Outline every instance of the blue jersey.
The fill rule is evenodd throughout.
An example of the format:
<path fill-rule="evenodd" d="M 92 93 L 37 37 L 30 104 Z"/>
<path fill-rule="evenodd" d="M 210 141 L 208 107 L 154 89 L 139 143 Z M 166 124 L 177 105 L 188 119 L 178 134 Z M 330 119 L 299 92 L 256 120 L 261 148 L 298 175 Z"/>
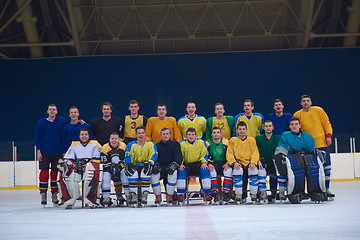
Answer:
<path fill-rule="evenodd" d="M 283 132 L 288 131 L 289 131 L 290 117 L 291 119 L 292 115 L 288 113 L 285 113 L 281 116 L 280 117 L 275 114 L 276 113 L 270 113 L 272 114 L 268 114 L 265 118 L 265 122 L 267 120 L 271 120 L 273 123 L 274 129 L 273 133 L 278 135 L 281 136 Z"/>
<path fill-rule="evenodd" d="M 66 120 L 62 117 L 56 115 L 54 121 L 50 121 L 45 118 L 40 119 L 37 124 L 35 130 L 35 143 L 37 150 L 40 150 L 42 154 L 59 153 L 57 154 L 63 153 L 62 140 L 62 131 L 63 127 L 66 123 Z"/>
<path fill-rule="evenodd" d="M 313 137 L 309 134 L 302 131 L 299 132 L 301 132 L 301 136 L 299 136 L 289 131 L 283 133 L 279 141 L 276 151 L 276 153 L 278 152 L 279 148 L 282 148 L 286 150 L 288 154 L 291 154 L 301 150 L 303 150 L 307 153 L 309 153 L 315 150 L 315 142 Z"/>
<path fill-rule="evenodd" d="M 86 123 L 82 124 L 80 124 L 79 122 L 76 124 L 67 123 L 63 128 L 62 133 L 62 137 L 63 153 L 65 153 L 68 149 L 73 141 L 80 141 L 79 137 L 80 131 L 80 129 L 85 128 L 89 130 L 89 139 L 91 140 L 93 139 L 92 134 L 90 130 L 90 125 Z"/>

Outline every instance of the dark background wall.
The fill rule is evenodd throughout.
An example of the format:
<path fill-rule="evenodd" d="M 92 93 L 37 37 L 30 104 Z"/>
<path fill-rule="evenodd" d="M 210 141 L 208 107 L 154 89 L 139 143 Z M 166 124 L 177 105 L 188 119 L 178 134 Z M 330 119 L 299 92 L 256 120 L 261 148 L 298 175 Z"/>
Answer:
<path fill-rule="evenodd" d="M 68 108 L 73 105 L 79 106 L 81 118 L 88 122 L 101 115 L 100 104 L 105 101 L 110 101 L 114 106 L 113 115 L 121 117 L 128 113 L 128 100 L 137 99 L 140 103 L 140 112 L 147 116 L 154 116 L 156 104 L 163 103 L 168 104 L 168 115 L 178 118 L 184 114 L 187 101 L 196 101 L 198 113 L 208 118 L 213 115 L 214 105 L 217 101 L 224 103 L 227 115 L 234 115 L 243 111 L 242 106 L 244 100 L 250 97 L 255 103 L 255 110 L 265 115 L 273 111 L 273 99 L 280 98 L 285 101 L 285 111 L 293 113 L 300 108 L 300 95 L 307 93 L 312 96 L 313 104 L 323 107 L 329 116 L 336 134 L 356 135 L 359 131 L 355 124 L 360 117 L 359 109 L 360 77 L 359 48 L 347 49 L 298 50 L 237 53 L 168 55 L 142 56 L 94 57 L 64 58 L 35 60 L 0 60 L 0 66 L 2 87 L 0 104 L 2 111 L 0 130 L 0 141 L 22 141 L 33 140 L 36 121 L 45 116 L 48 103 L 56 103 L 60 115 L 68 118 Z"/>

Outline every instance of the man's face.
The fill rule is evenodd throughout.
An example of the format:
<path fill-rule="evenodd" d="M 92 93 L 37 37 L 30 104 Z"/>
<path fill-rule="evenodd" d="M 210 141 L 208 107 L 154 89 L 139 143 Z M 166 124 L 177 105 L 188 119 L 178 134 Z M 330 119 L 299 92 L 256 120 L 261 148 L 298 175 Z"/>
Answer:
<path fill-rule="evenodd" d="M 196 139 L 196 132 L 189 132 L 185 135 L 187 136 L 187 140 L 190 142 L 194 142 Z"/>
<path fill-rule="evenodd" d="M 273 124 L 272 122 L 265 122 L 264 125 L 264 129 L 265 133 L 269 134 L 272 133 L 274 129 Z"/>
<path fill-rule="evenodd" d="M 145 140 L 145 130 L 143 129 L 139 129 L 136 131 L 136 135 L 137 141 L 141 141 Z"/>
<path fill-rule="evenodd" d="M 212 131 L 211 135 L 213 139 L 220 139 L 222 134 L 221 135 L 221 130 L 219 129 L 216 129 L 212 130 Z"/>
<path fill-rule="evenodd" d="M 55 117 L 57 113 L 58 113 L 57 108 L 56 106 L 48 106 L 47 115 L 48 113 L 49 117 Z"/>
<path fill-rule="evenodd" d="M 215 109 L 215 113 L 218 118 L 223 117 L 225 110 L 224 111 L 224 106 L 222 105 L 216 105 Z"/>
<path fill-rule="evenodd" d="M 170 140 L 171 136 L 170 130 L 165 130 L 161 132 L 161 137 L 163 142 L 168 142 Z"/>
<path fill-rule="evenodd" d="M 78 109 L 74 108 L 72 109 L 70 109 L 69 112 L 69 116 L 71 119 L 72 120 L 78 120 L 79 114 L 79 113 Z"/>
<path fill-rule="evenodd" d="M 103 117 L 110 117 L 112 112 L 111 107 L 108 105 L 103 105 L 102 108 Z"/>
<path fill-rule="evenodd" d="M 118 147 L 120 140 L 119 136 L 115 134 L 116 135 L 110 135 L 109 142 L 112 148 L 114 148 Z"/>
<path fill-rule="evenodd" d="M 306 110 L 310 109 L 310 108 L 312 104 L 312 102 L 310 98 L 302 98 L 301 102 L 301 106 L 302 106 L 304 110 Z"/>
<path fill-rule="evenodd" d="M 167 113 L 166 106 L 158 106 L 157 111 L 158 117 L 161 118 L 165 118 Z"/>
<path fill-rule="evenodd" d="M 298 133 L 301 127 L 300 122 L 297 120 L 293 120 L 295 121 L 291 121 L 289 126 L 290 130 L 294 133 Z"/>
<path fill-rule="evenodd" d="M 245 137 L 247 132 L 247 128 L 244 126 L 238 126 L 237 131 L 237 133 L 240 138 L 244 138 Z"/>
<path fill-rule="evenodd" d="M 131 113 L 132 114 L 137 114 L 139 110 L 139 105 L 135 103 L 134 104 L 130 104 L 129 109 L 129 110 Z"/>
<path fill-rule="evenodd" d="M 79 137 L 81 142 L 87 142 L 89 139 L 89 133 L 86 131 L 80 131 L 80 133 Z"/>
<path fill-rule="evenodd" d="M 274 105 L 274 110 L 278 113 L 282 113 L 283 112 L 284 106 L 282 103 L 283 102 L 275 102 Z"/>
<path fill-rule="evenodd" d="M 244 112 L 248 114 L 252 114 L 252 110 L 254 109 L 254 106 L 251 106 L 251 102 L 245 102 L 244 105 Z"/>
<path fill-rule="evenodd" d="M 188 102 L 187 107 L 186 109 L 189 115 L 194 115 L 196 111 L 196 107 L 195 103 L 189 103 Z"/>

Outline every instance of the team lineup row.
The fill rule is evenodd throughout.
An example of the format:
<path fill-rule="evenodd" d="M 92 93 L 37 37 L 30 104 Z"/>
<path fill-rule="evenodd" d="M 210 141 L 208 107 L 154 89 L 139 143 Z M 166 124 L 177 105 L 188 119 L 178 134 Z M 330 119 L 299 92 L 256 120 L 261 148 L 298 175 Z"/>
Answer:
<path fill-rule="evenodd" d="M 104 174 L 97 181 L 102 180 L 102 194 L 101 203 L 109 206 L 110 194 L 110 181 L 113 177 L 116 193 L 121 197 L 121 184 L 115 184 L 121 182 L 129 205 L 137 205 L 137 185 L 141 181 L 143 198 L 142 205 L 146 202 L 150 181 L 156 196 L 155 202 L 159 202 L 161 197 L 159 179 L 163 179 L 166 187 L 168 202 L 172 201 L 173 192 L 176 186 L 180 203 L 184 198 L 186 175 L 200 175 L 205 202 L 228 202 L 234 184 L 235 202 L 243 202 L 247 195 L 247 178 L 249 177 L 251 198 L 255 203 L 259 198 L 262 203 L 267 200 L 266 191 L 266 174 L 270 175 L 270 188 L 272 192 L 268 199 L 273 200 L 277 189 L 277 175 L 279 179 L 280 200 L 285 200 L 285 191 L 287 187 L 287 195 L 297 195 L 300 200 L 306 197 L 303 189 L 291 190 L 286 182 L 282 179 L 281 168 L 275 164 L 272 156 L 287 156 L 287 161 L 295 160 L 304 171 L 302 179 L 316 177 L 316 183 L 324 181 L 326 186 L 307 187 L 316 194 L 327 192 L 327 197 L 332 195 L 329 190 L 330 170 L 330 162 L 329 153 L 325 154 L 324 164 L 315 164 L 323 173 L 312 177 L 307 172 L 314 164 L 305 163 L 304 154 L 299 158 L 291 156 L 303 149 L 309 155 L 315 148 L 329 151 L 327 146 L 331 144 L 332 129 L 326 113 L 320 107 L 311 107 L 311 97 L 305 94 L 300 101 L 303 109 L 294 114 L 300 116 L 293 121 L 276 111 L 274 120 L 264 122 L 261 114 L 253 113 L 253 103 L 249 99 L 244 102 L 244 113 L 238 115 L 234 118 L 223 115 L 224 109 L 222 104 L 215 104 L 216 116 L 207 120 L 197 115 L 195 103 L 188 103 L 187 108 L 188 114 L 176 122 L 174 118 L 166 117 L 166 105 L 159 105 L 157 109 L 158 117 L 149 118 L 144 125 L 144 117 L 138 115 L 139 107 L 137 101 L 130 101 L 129 108 L 131 115 L 125 117 L 117 127 L 109 130 L 111 119 L 111 104 L 107 103 L 102 104 L 103 117 L 93 121 L 90 126 L 92 134 L 101 144 L 100 135 L 107 135 L 108 140 L 104 140 L 102 150 L 108 148 L 113 152 L 121 146 L 123 153 L 117 153 L 114 162 L 112 155 L 108 156 L 102 152 L 101 165 L 95 161 L 86 162 L 77 159 L 96 159 L 96 156 L 79 157 L 95 141 L 83 140 L 73 142 L 62 161 L 62 166 L 74 170 L 74 177 L 82 176 L 85 181 L 89 175 L 86 170 L 83 175 L 80 168 L 73 168 L 69 163 L 88 166 L 94 174 L 95 169 Z M 54 179 L 59 153 L 46 152 L 40 141 L 36 141 L 40 163 L 40 191 L 45 202 L 49 170 L 51 165 L 51 181 L 53 201 L 57 201 L 57 187 Z M 84 127 L 85 123 L 75 122 L 64 125 L 57 116 L 56 106 L 50 105 L 48 109 L 49 117 L 40 120 L 36 128 L 36 140 L 46 139 L 48 133 L 53 136 L 56 131 L 49 131 L 57 124 L 60 135 L 66 133 L 66 126 L 71 125 L 73 132 L 76 136 L 75 126 Z M 272 132 L 280 119 L 285 119 L 284 130 L 290 126 L 291 130 L 281 137 Z M 71 172 L 62 170 L 64 190 L 76 189 L 75 185 L 67 185 Z M 217 190 L 217 172 L 224 177 L 221 196 Z M 174 161 L 175 143 L 172 139 L 180 141 L 177 161 Z M 281 100 L 275 100 L 273 109 L 284 109 Z M 77 108 L 71 108 L 70 113 L 71 119 L 79 117 Z M 119 138 L 118 147 L 111 145 L 111 139 L 115 134 Z M 291 128 L 292 122 L 299 122 L 297 131 Z M 227 143 L 233 129 L 232 125 L 237 126 L 233 137 Z M 310 123 L 309 130 L 317 130 L 307 135 L 306 124 Z M 316 134 L 320 133 L 319 127 L 327 126 L 322 131 L 323 139 Z M 45 121 L 45 132 L 41 133 L 41 121 Z M 206 129 L 206 144 L 200 138 Z M 163 132 L 167 132 L 170 138 L 164 141 Z M 62 194 L 62 205 L 72 206 L 64 201 L 64 194 Z M 61 150 L 64 135 L 58 141 Z M 124 137 L 124 143 L 120 141 L 119 135 Z M 97 195 L 93 202 L 87 205 L 96 204 Z M 81 151 L 73 156 L 68 155 L 77 151 Z M 324 198 L 311 196 L 315 200 Z M 88 185 L 90 190 L 97 187 Z M 289 133 L 296 134 L 294 139 Z M 71 114 L 72 109 L 78 114 Z M 176 139 L 177 133 L 182 138 Z M 139 125 L 147 126 L 138 128 Z M 89 183 L 95 180 L 89 179 Z M 261 130 L 265 133 L 260 135 Z"/>

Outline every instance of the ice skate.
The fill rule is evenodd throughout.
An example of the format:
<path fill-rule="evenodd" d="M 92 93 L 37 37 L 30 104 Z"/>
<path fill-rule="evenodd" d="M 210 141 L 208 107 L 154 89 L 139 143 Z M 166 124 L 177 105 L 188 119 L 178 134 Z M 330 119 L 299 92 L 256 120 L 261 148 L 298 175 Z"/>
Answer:
<path fill-rule="evenodd" d="M 335 196 L 335 194 L 334 194 L 328 189 L 326 189 L 326 197 L 328 201 L 333 201 Z"/>
<path fill-rule="evenodd" d="M 160 195 L 156 195 L 155 198 L 155 205 L 159 207 L 160 206 L 162 201 L 162 198 L 161 193 Z"/>
<path fill-rule="evenodd" d="M 141 203 L 142 204 L 139 206 L 144 207 L 147 205 L 147 201 L 149 192 L 148 191 L 144 191 L 142 194 Z"/>
<path fill-rule="evenodd" d="M 179 194 L 178 197 L 178 202 L 180 206 L 183 206 L 184 204 L 184 195 L 183 194 Z"/>
<path fill-rule="evenodd" d="M 204 198 L 204 203 L 205 205 L 209 205 L 211 202 L 211 197 L 209 193 L 205 194 L 204 195 L 203 200 Z"/>
<path fill-rule="evenodd" d="M 47 193 L 46 192 L 42 192 L 40 193 L 41 199 L 41 206 L 42 204 L 44 208 L 47 203 Z"/>
<path fill-rule="evenodd" d="M 124 204 L 125 200 L 121 192 L 120 192 L 116 193 L 117 200 L 116 198 L 117 204 L 118 206 L 122 206 Z"/>
<path fill-rule="evenodd" d="M 138 198 L 136 194 L 132 192 L 130 194 L 130 199 L 131 199 L 130 203 L 130 207 L 137 208 L 138 206 Z"/>
<path fill-rule="evenodd" d="M 100 204 L 105 207 L 109 207 L 113 204 L 111 198 L 109 197 L 107 198 L 101 198 L 100 200 Z"/>
<path fill-rule="evenodd" d="M 173 195 L 171 195 L 167 194 L 167 204 L 168 206 L 172 206 L 173 204 Z"/>
<path fill-rule="evenodd" d="M 53 192 L 55 193 L 52 193 L 52 202 L 54 207 L 58 207 L 59 203 L 58 197 L 58 193 L 57 192 Z"/>
<path fill-rule="evenodd" d="M 219 205 L 220 200 L 219 199 L 219 193 L 217 191 L 213 191 L 211 194 L 211 196 L 215 205 Z"/>
<path fill-rule="evenodd" d="M 235 202 L 238 206 L 239 205 L 243 203 L 242 195 L 240 194 L 241 195 L 236 195 L 235 198 Z"/>
<path fill-rule="evenodd" d="M 256 194 L 251 194 L 251 200 L 252 204 L 258 204 L 258 202 L 259 204 L 258 199 Z"/>

